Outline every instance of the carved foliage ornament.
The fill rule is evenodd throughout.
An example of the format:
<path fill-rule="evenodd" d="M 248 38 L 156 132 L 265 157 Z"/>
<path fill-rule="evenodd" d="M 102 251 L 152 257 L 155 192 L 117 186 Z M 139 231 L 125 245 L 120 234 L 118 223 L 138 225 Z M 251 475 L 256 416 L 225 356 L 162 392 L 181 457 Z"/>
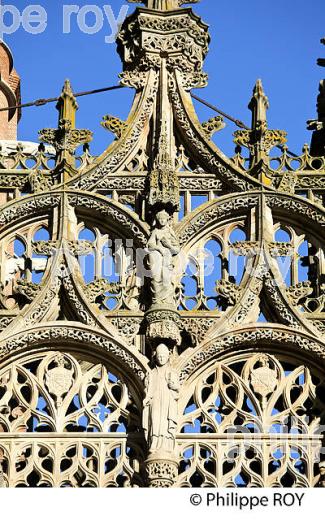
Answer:
<path fill-rule="evenodd" d="M 82 144 L 91 142 L 92 138 L 92 132 L 88 130 L 84 130 L 76 129 L 71 128 L 71 121 L 65 119 L 61 119 L 59 125 L 59 129 L 44 129 L 39 132 L 39 139 L 43 142 L 49 143 L 55 147 L 57 153 L 61 151 L 66 150 L 70 153 L 74 153 L 75 149 Z"/>
<path fill-rule="evenodd" d="M 194 373 L 200 366 L 215 358 L 218 354 L 227 350 L 232 350 L 244 345 L 253 345 L 257 347 L 262 344 L 267 344 L 278 345 L 285 344 L 290 346 L 294 345 L 300 351 L 310 353 L 321 360 L 325 360 L 325 352 L 319 340 L 300 334 L 299 331 L 285 331 L 275 327 L 253 330 L 235 331 L 213 341 L 207 344 L 199 351 L 194 351 L 181 369 L 180 379 L 184 380 Z"/>
<path fill-rule="evenodd" d="M 145 376 L 145 367 L 137 360 L 137 356 L 133 352 L 129 352 L 117 343 L 105 337 L 105 335 L 81 327 L 79 328 L 59 326 L 39 329 L 34 330 L 20 334 L 13 338 L 7 340 L 0 349 L 0 358 L 7 356 L 17 351 L 40 344 L 49 343 L 62 343 L 62 342 L 92 345 L 93 347 L 117 357 L 122 364 L 124 363 L 128 368 L 139 380 L 143 380 Z"/>
<path fill-rule="evenodd" d="M 117 38 L 119 54 L 122 58 L 125 71 L 138 71 L 140 74 L 149 70 L 160 70 L 163 55 L 169 70 L 177 69 L 180 71 L 192 74 L 201 72 L 204 59 L 208 49 L 209 36 L 207 26 L 196 18 L 190 11 L 186 13 L 167 8 L 167 0 L 162 0 L 161 7 L 155 16 L 153 12 L 141 11 L 138 16 L 132 16 L 126 19 L 121 28 Z M 168 16 L 159 16 L 159 11 L 171 11 Z M 204 81 L 202 77 L 196 79 L 195 83 Z"/>
<path fill-rule="evenodd" d="M 307 272 L 312 281 L 300 283 L 294 268 L 303 257 L 299 254 L 300 238 L 281 243 L 268 234 L 273 212 L 278 224 L 290 221 L 290 230 L 310 224 L 311 231 L 321 242 L 325 220 L 322 200 L 324 158 L 315 158 L 306 146 L 299 157 L 290 159 L 287 147 L 272 169 L 271 147 L 285 144 L 285 132 L 268 129 L 266 115 L 268 100 L 258 80 L 251 99 L 252 130 L 239 130 L 234 140 L 250 150 L 250 168 L 239 150 L 233 161 L 221 154 L 210 138 L 225 125 L 219 116 L 201 124 L 194 114 L 189 90 L 206 85 L 207 77 L 202 69 L 209 42 L 208 27 L 189 9 L 179 9 L 190 2 L 178 0 L 148 0 L 122 24 L 117 40 L 124 68 L 120 83 L 138 90 L 128 121 L 105 115 L 102 124 L 117 137 L 100 158 L 92 158 L 87 147 L 80 158 L 75 156 L 76 146 L 90 142 L 91 132 L 75 129 L 76 100 L 67 81 L 59 102 L 59 128 L 41 130 L 40 138 L 51 145 L 28 154 L 20 143 L 7 157 L 3 147 L 0 154 L 1 186 L 8 191 L 0 214 L 5 258 L 14 258 L 10 241 L 18 229 L 27 253 L 21 268 L 9 279 L 18 303 L 14 310 L 1 309 L 0 386 L 0 486 L 152 486 L 267 486 L 296 485 L 316 485 L 315 457 L 321 442 L 320 426 L 325 419 L 323 366 L 325 358 L 323 342 L 325 298 L 320 269 Z M 212 276 L 211 291 L 215 291 L 215 309 L 206 305 L 204 258 L 191 279 L 199 297 L 191 298 L 184 283 L 181 288 L 175 267 L 180 254 L 212 239 L 221 246 L 215 254 L 221 273 Z M 127 268 L 116 277 L 105 278 L 102 249 L 107 240 L 107 228 L 122 244 L 121 262 Z M 146 252 L 150 277 L 144 288 L 124 244 L 125 237 Z M 300 438 L 284 437 L 288 452 L 269 435 L 284 419 L 297 427 Z M 292 287 L 274 283 L 277 257 L 288 257 L 292 267 Z M 82 281 L 75 257 L 83 255 L 95 256 L 93 282 Z M 48 222 L 52 240 L 33 240 L 30 223 L 41 217 Z M 40 284 L 33 283 L 33 254 L 54 258 L 45 259 L 47 278 Z M 243 282 L 234 281 L 230 257 L 246 256 Z M 95 241 L 77 241 L 78 229 L 94 230 Z M 230 236 L 235 225 L 244 231 L 248 240 L 233 242 Z M 293 195 L 307 185 L 315 203 Z M 266 316 L 282 323 L 256 323 L 264 304 Z M 53 189 L 67 163 L 64 190 Z M 26 187 L 36 194 L 12 201 Z M 176 224 L 180 201 L 184 203 L 184 220 Z M 313 304 L 313 311 L 303 317 L 295 307 L 306 308 Z M 324 257 L 320 246 L 314 265 L 322 266 Z M 74 223 L 66 210 L 69 203 L 77 211 Z M 206 198 L 207 202 L 195 210 L 195 196 Z M 118 304 L 112 311 L 105 298 L 117 299 Z M 270 209 L 268 216 L 261 211 L 265 200 Z M 59 163 L 54 169 L 49 169 L 49 158 Z M 65 246 L 55 259 L 54 253 L 61 243 Z M 322 131 L 320 116 L 313 130 Z M 321 464 L 319 486 L 324 482 Z M 81 175 L 74 168 L 79 159 Z M 237 427 L 237 438 L 230 438 Z"/>

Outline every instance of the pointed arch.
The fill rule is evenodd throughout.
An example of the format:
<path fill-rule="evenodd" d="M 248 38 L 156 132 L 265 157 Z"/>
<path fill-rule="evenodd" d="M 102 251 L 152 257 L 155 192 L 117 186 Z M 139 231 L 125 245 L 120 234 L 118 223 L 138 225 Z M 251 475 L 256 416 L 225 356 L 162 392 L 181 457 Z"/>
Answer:
<path fill-rule="evenodd" d="M 66 348 L 96 355 L 104 359 L 109 358 L 118 370 L 126 374 L 131 384 L 136 385 L 138 393 L 143 391 L 143 382 L 148 370 L 148 360 L 141 354 L 138 351 L 129 349 L 119 338 L 111 336 L 106 332 L 77 322 L 57 322 L 52 322 L 37 324 L 27 328 L 24 331 L 14 332 L 1 340 L 0 347 L 0 362 L 3 367 L 10 359 L 22 356 L 27 352 Z"/>
<path fill-rule="evenodd" d="M 181 374 L 181 379 L 187 384 L 207 367 L 216 360 L 221 360 L 232 354 L 247 352 L 255 352 L 256 348 L 261 349 L 267 349 L 271 347 L 278 350 L 283 353 L 289 351 L 293 354 L 297 354 L 311 360 L 315 363 L 325 367 L 325 343 L 320 339 L 307 332 L 295 329 L 291 329 L 283 325 L 275 324 L 263 324 L 241 326 L 221 334 L 213 340 L 206 339 L 203 344 L 192 351 L 183 353 L 179 360 L 178 366 Z"/>

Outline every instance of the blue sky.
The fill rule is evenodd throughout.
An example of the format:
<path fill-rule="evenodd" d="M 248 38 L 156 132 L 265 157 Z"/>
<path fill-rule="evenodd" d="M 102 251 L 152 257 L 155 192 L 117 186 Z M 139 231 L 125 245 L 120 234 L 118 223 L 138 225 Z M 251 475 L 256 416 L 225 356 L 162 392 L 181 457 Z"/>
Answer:
<path fill-rule="evenodd" d="M 313 0 L 307 4 L 305 0 L 231 0 L 202 0 L 194 9 L 210 26 L 212 40 L 205 68 L 210 77 L 209 87 L 196 93 L 236 117 L 250 124 L 250 114 L 247 107 L 256 78 L 262 78 L 265 90 L 270 99 L 269 122 L 270 128 L 286 129 L 289 134 L 289 145 L 292 151 L 299 153 L 304 142 L 310 142 L 310 134 L 306 129 L 305 121 L 315 116 L 315 106 L 319 80 L 324 77 L 324 70 L 316 66 L 316 59 L 325 55 L 325 48 L 318 42 L 325 34 L 325 9 L 324 0 Z M 48 12 L 48 24 L 45 32 L 39 35 L 30 35 L 22 29 L 4 38 L 15 56 L 15 65 L 22 78 L 22 97 L 24 102 L 44 97 L 58 96 L 65 78 L 69 78 L 75 91 L 92 89 L 116 84 L 121 67 L 115 44 L 105 44 L 105 37 L 112 32 L 106 19 L 102 30 L 93 36 L 80 32 L 74 17 L 70 34 L 63 34 L 63 5 L 74 4 L 81 6 L 95 3 L 100 7 L 111 5 L 115 16 L 126 2 L 122 0 L 33 0 L 33 4 L 40 3 Z M 79 128 L 89 128 L 95 132 L 95 141 L 91 148 L 97 154 L 105 148 L 111 139 L 110 134 L 99 126 L 102 116 L 109 113 L 125 118 L 129 110 L 133 95 L 131 88 L 80 99 L 77 123 Z M 22 140 L 36 140 L 38 129 L 56 126 L 57 114 L 53 104 L 46 107 L 24 109 L 18 137 Z M 228 154 L 233 153 L 232 133 L 236 128 L 230 123 L 227 129 L 216 135 L 216 143 Z M 211 111 L 198 107 L 199 116 L 204 120 L 214 115 Z M 17 0 L 14 5 L 22 11 L 30 3 L 25 0 Z M 135 9 L 135 4 L 129 4 L 129 14 Z"/>

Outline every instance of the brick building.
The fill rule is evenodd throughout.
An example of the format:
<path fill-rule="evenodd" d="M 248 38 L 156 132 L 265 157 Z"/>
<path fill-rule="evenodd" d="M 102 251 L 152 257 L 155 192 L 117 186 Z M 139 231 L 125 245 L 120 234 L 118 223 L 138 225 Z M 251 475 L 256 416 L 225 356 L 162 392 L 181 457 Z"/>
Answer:
<path fill-rule="evenodd" d="M 20 77 L 14 67 L 13 56 L 8 46 L 2 41 L 0 44 L 0 108 L 3 108 L 20 104 Z M 17 140 L 17 126 L 21 116 L 21 111 L 13 109 L 12 110 L 0 112 L 0 140 Z"/>

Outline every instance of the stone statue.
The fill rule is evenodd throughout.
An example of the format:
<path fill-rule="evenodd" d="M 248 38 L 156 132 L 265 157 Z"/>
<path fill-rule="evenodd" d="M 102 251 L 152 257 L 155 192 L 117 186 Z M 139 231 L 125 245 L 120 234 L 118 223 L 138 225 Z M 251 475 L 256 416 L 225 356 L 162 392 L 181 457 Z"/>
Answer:
<path fill-rule="evenodd" d="M 177 9 L 182 5 L 185 4 L 196 3 L 200 0 L 141 0 L 127 0 L 131 3 L 140 3 L 140 2 L 144 4 L 150 9 L 158 10 L 163 11 L 167 11 Z"/>
<path fill-rule="evenodd" d="M 176 276 L 173 259 L 180 251 L 180 247 L 176 236 L 170 224 L 170 216 L 165 210 L 161 210 L 156 215 L 156 219 L 155 226 L 148 241 L 147 245 L 149 252 L 148 257 L 151 276 L 152 305 L 169 305 L 174 306 L 176 298 Z"/>
<path fill-rule="evenodd" d="M 146 397 L 144 402 L 143 421 L 143 426 L 150 453 L 151 454 L 158 451 L 161 453 L 172 453 L 174 449 L 178 412 L 177 407 L 179 395 L 179 379 L 177 374 L 170 366 L 169 360 L 170 356 L 169 349 L 165 344 L 162 343 L 157 346 L 155 358 L 156 365 L 146 380 Z"/>

